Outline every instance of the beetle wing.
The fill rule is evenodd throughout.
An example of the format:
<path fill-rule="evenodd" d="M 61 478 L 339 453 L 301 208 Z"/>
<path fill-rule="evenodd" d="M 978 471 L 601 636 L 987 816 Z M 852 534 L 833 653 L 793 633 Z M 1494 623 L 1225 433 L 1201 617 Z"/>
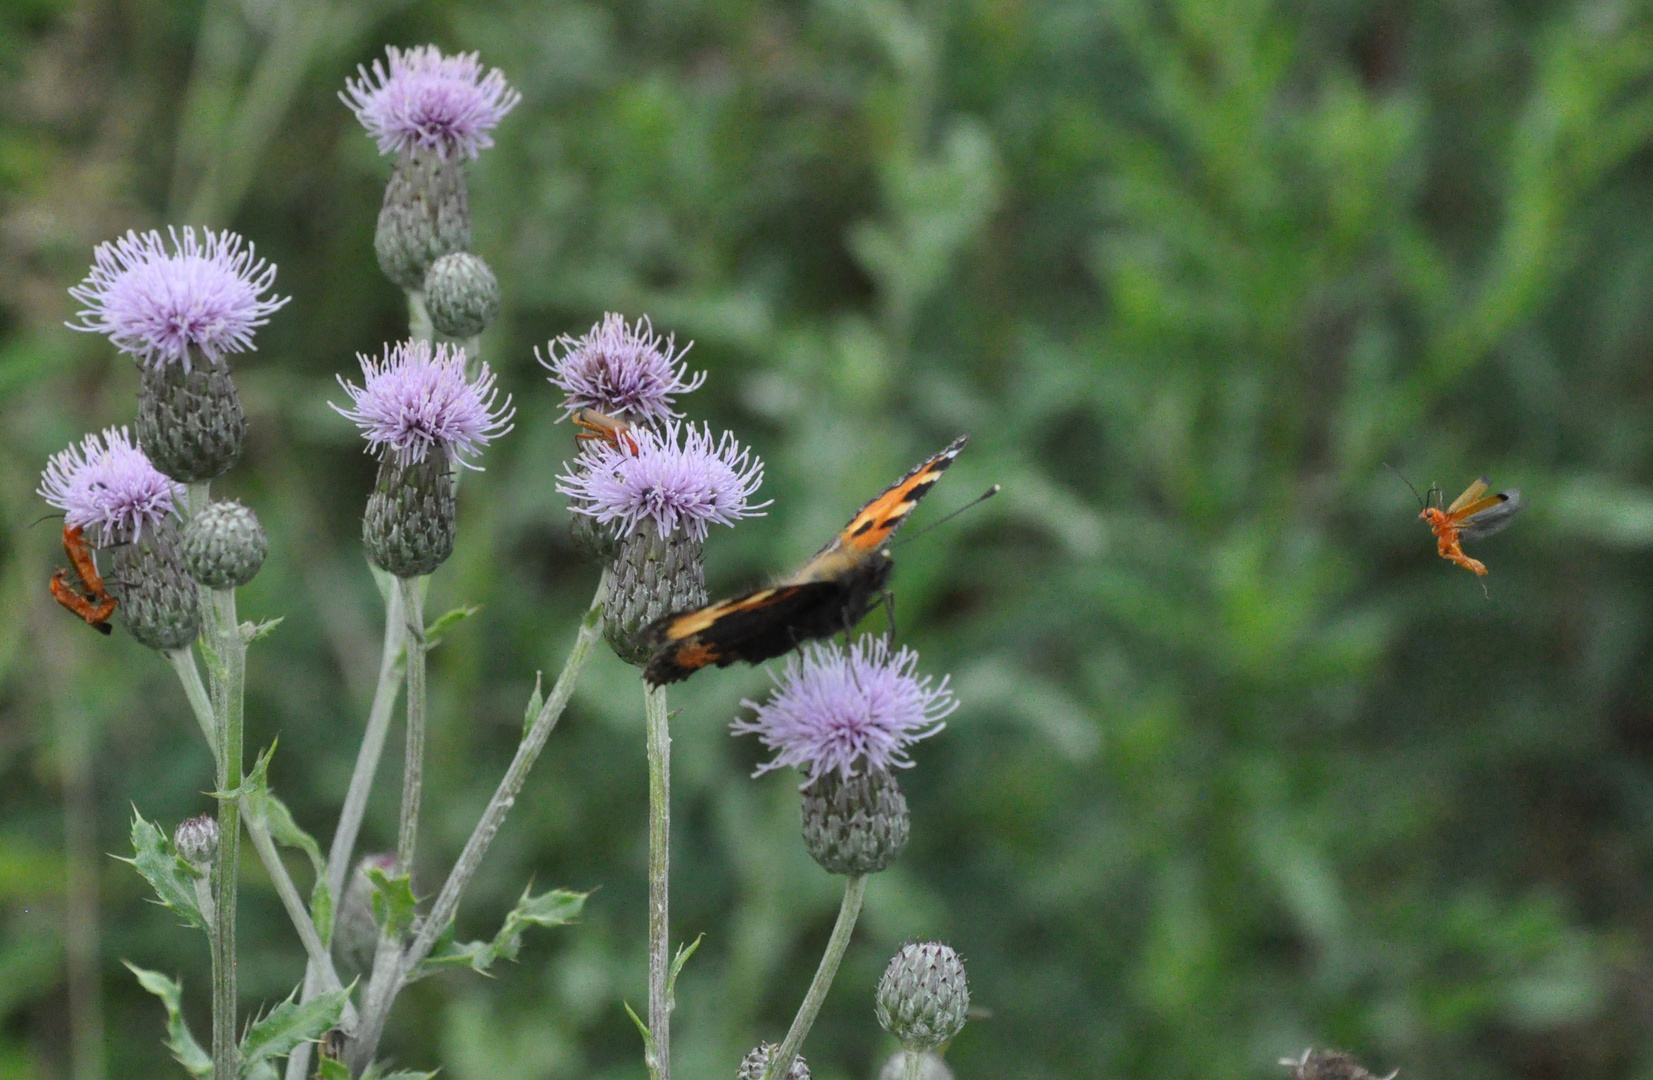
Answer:
<path fill-rule="evenodd" d="M 1489 480 L 1483 476 L 1473 483 L 1447 507 L 1445 512 L 1450 518 L 1464 512 L 1466 508 L 1482 497 L 1489 487 Z"/>
<path fill-rule="evenodd" d="M 1466 508 L 1460 526 L 1460 539 L 1473 540 L 1488 537 L 1506 528 L 1524 505 L 1520 492 L 1514 489 L 1484 499 Z"/>

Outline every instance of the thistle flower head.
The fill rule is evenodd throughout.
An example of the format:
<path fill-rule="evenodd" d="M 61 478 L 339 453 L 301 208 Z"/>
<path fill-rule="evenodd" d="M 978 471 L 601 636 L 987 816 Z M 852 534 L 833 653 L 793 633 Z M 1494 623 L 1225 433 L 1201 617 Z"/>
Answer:
<path fill-rule="evenodd" d="M 577 340 L 565 334 L 547 345 L 547 356 L 534 355 L 551 373 L 549 381 L 564 392 L 563 407 L 569 416 L 583 407 L 636 420 L 662 421 L 682 415 L 671 408 L 676 395 L 692 392 L 703 384 L 707 376 L 703 371 L 690 376 L 682 359 L 692 344 L 674 352 L 674 337 L 670 335 L 662 342 L 645 315 L 630 327 L 618 313 L 606 313 L 603 321 Z"/>
<path fill-rule="evenodd" d="M 134 445 L 127 429 L 110 427 L 101 434 L 88 434 L 77 447 L 73 445 L 49 458 L 37 491 L 49 504 L 65 512 L 66 525 L 82 527 L 95 542 L 104 546 L 134 542 L 145 530 L 157 527 L 182 497 L 182 487 L 159 472 L 140 448 Z"/>
<path fill-rule="evenodd" d="M 78 313 L 81 322 L 66 324 L 72 329 L 106 334 L 117 347 L 153 369 L 177 362 L 189 371 L 191 346 L 216 363 L 226 354 L 253 350 L 253 332 L 291 298 L 270 296 L 277 268 L 256 256 L 253 246 L 234 232 L 203 229 L 199 239 L 192 227 L 181 231 L 169 228 L 170 247 L 159 231 L 129 232 L 122 238 L 96 246 L 93 267 L 83 282 L 68 292 L 87 307 Z"/>
<path fill-rule="evenodd" d="M 893 654 L 884 638 L 860 638 L 846 649 L 833 644 L 813 644 L 787 662 L 766 702 L 742 701 L 756 715 L 732 723 L 734 734 L 756 733 L 764 746 L 776 752 L 774 759 L 759 766 L 754 776 L 786 765 L 806 774 L 805 789 L 830 772 L 846 779 L 861 771 L 911 767 L 908 746 L 943 729 L 942 719 L 958 707 L 944 677 L 939 684 L 915 675 L 918 654 L 905 646 Z"/>
<path fill-rule="evenodd" d="M 638 427 L 616 443 L 592 441 L 573 467 L 558 477 L 557 490 L 573 499 L 572 510 L 602 523 L 615 522 L 624 536 L 648 523 L 663 540 L 679 528 L 697 542 L 705 540 L 711 522 L 730 526 L 744 517 L 759 516 L 769 502 L 753 504 L 749 501 L 762 482 L 763 465 L 727 431 L 715 441 L 709 429 L 668 422 L 660 431 Z"/>
<path fill-rule="evenodd" d="M 434 151 L 445 160 L 459 154 L 475 160 L 480 150 L 492 146 L 491 130 L 521 101 L 521 94 L 509 86 L 499 68 L 484 72 L 477 53 L 444 56 L 436 46 L 430 45 L 403 50 L 387 45 L 387 63 L 375 59 L 371 71 L 361 65 L 358 79 L 350 80 L 340 97 L 375 140 L 382 155 L 420 147 Z"/>
<path fill-rule="evenodd" d="M 466 356 L 462 347 L 411 339 L 386 348 L 380 360 L 358 353 L 365 384 L 360 388 L 338 376 L 341 385 L 352 400 L 353 408 L 332 407 L 359 426 L 372 451 L 388 451 L 403 467 L 422 461 L 432 448 L 444 451 L 451 460 L 475 469 L 463 458 L 478 454 L 492 439 L 509 431 L 514 411 L 508 394 L 501 404 L 495 376 L 483 362 L 474 381 L 466 380 Z"/>

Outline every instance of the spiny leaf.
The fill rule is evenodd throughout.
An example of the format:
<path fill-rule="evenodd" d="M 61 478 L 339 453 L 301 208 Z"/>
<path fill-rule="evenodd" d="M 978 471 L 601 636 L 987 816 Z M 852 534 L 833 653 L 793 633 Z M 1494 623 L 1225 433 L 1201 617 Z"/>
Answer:
<path fill-rule="evenodd" d="M 522 932 L 530 926 L 550 927 L 568 924 L 577 919 L 589 894 L 563 890 L 552 890 L 536 896 L 526 889 L 518 903 L 507 916 L 499 932 L 491 942 L 476 941 L 456 943 L 452 924 L 444 928 L 430 954 L 412 977 L 418 978 L 443 968 L 467 966 L 484 975 L 499 958 L 514 960 L 520 948 Z"/>
<path fill-rule="evenodd" d="M 466 619 L 482 610 L 481 605 L 465 605 L 446 612 L 426 627 L 426 647 L 427 651 L 437 646 L 451 629 Z"/>
<path fill-rule="evenodd" d="M 348 987 L 322 994 L 303 1004 L 295 1002 L 297 992 L 250 1025 L 241 1042 L 241 1076 L 250 1078 L 254 1068 L 271 1058 L 285 1056 L 301 1043 L 316 1039 L 337 1025 L 349 993 Z"/>
<path fill-rule="evenodd" d="M 666 986 L 666 998 L 669 1004 L 674 1001 L 675 985 L 679 974 L 686 963 L 698 949 L 706 936 L 702 934 L 686 946 L 680 945 L 669 970 Z"/>
<path fill-rule="evenodd" d="M 317 841 L 297 825 L 289 809 L 268 787 L 267 770 L 276 747 L 274 743 L 259 755 L 242 784 L 242 810 L 249 820 L 267 828 L 275 843 L 303 851 L 311 864 L 314 881 L 311 897 L 311 916 L 322 942 L 329 942 L 332 928 L 333 902 L 327 885 L 326 863 Z"/>
<path fill-rule="evenodd" d="M 245 623 L 240 627 L 244 642 L 250 644 L 267 636 L 272 632 L 284 621 L 284 616 L 256 623 Z"/>
<path fill-rule="evenodd" d="M 199 907 L 194 891 L 195 873 L 174 851 L 170 841 L 157 825 L 147 822 L 135 810 L 130 839 L 135 853 L 135 858 L 121 860 L 133 865 L 155 890 L 160 904 L 183 917 L 188 924 L 206 931 L 210 928 Z"/>
<path fill-rule="evenodd" d="M 175 1058 L 197 1080 L 207 1080 L 213 1071 L 211 1058 L 190 1032 L 181 1011 L 181 984 L 158 972 L 140 968 L 123 960 L 126 967 L 134 973 L 143 988 L 160 998 L 167 1013 L 167 1038 L 165 1045 Z"/>
<path fill-rule="evenodd" d="M 373 886 L 372 903 L 374 918 L 380 929 L 398 938 L 404 935 L 414 920 L 416 908 L 416 899 L 411 888 L 411 878 L 404 873 L 391 878 L 381 868 L 373 867 L 368 870 L 368 876 Z"/>

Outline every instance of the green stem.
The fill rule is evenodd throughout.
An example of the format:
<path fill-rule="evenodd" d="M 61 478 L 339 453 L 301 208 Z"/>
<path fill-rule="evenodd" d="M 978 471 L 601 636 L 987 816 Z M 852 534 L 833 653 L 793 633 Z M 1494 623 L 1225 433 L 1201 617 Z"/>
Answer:
<path fill-rule="evenodd" d="M 910 1050 L 903 1050 L 904 1062 L 904 1080 L 919 1080 L 923 1057 L 920 1053 Z"/>
<path fill-rule="evenodd" d="M 239 801 L 243 761 L 243 705 L 246 643 L 239 628 L 234 589 L 211 591 L 217 634 L 220 684 L 214 700 L 218 731 L 217 782 L 219 797 L 220 844 L 212 871 L 217 912 L 212 942 L 213 978 L 213 1080 L 236 1080 L 239 1067 L 236 1015 L 236 924 L 237 870 L 240 826 Z"/>
<path fill-rule="evenodd" d="M 512 806 L 528 775 L 568 703 L 594 643 L 601 635 L 603 609 L 610 585 L 610 574 L 605 570 L 564 666 L 552 689 L 525 734 L 512 761 L 414 939 L 399 960 L 399 970 L 387 974 L 380 966 L 389 951 L 381 946 L 362 1011 L 362 1022 L 351 1053 L 351 1067 L 358 1075 L 373 1059 L 389 1012 L 402 980 L 427 957 L 437 938 L 454 918 L 463 894 Z"/>
<path fill-rule="evenodd" d="M 217 724 L 210 697 L 202 680 L 192 651 L 188 648 L 169 651 L 165 654 L 178 676 L 192 710 L 201 728 L 210 751 L 216 760 L 218 755 Z"/>
<path fill-rule="evenodd" d="M 436 335 L 427 309 L 423 292 L 416 290 L 409 290 L 406 294 L 409 310 L 409 322 L 410 336 L 415 340 L 432 341 Z"/>
<path fill-rule="evenodd" d="M 644 683 L 649 806 L 648 873 L 649 878 L 648 963 L 648 1000 L 652 1058 L 647 1064 L 653 1080 L 670 1080 L 670 1016 L 673 1005 L 670 992 L 669 911 L 670 739 L 666 689 Z"/>
<path fill-rule="evenodd" d="M 422 774 L 426 719 L 426 644 L 422 611 L 422 591 L 418 578 L 397 578 L 406 624 L 406 736 L 403 785 L 397 853 L 398 869 L 405 874 L 412 874 L 422 791 Z"/>
<path fill-rule="evenodd" d="M 763 1080 L 772 1080 L 786 1075 L 816 1019 L 849 944 L 863 901 L 866 884 L 866 876 L 846 876 L 844 895 L 835 925 L 813 980 L 784 1041 L 772 1057 Z"/>

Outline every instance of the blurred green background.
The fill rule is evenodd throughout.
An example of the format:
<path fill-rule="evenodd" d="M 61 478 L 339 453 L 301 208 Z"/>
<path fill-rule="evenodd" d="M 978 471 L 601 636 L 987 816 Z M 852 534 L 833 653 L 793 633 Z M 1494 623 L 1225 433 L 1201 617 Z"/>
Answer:
<path fill-rule="evenodd" d="M 959 1077 L 1277 1078 L 1279 1056 L 1333 1043 L 1409 1080 L 1653 1077 L 1653 562 L 1653 151 L 1653 13 L 1617 0 L 1265 3 L 1255 0 L 421 0 L 7 0 L 0 26 L 0 1076 L 182 1076 L 161 1049 L 161 1011 L 118 961 L 182 974 L 196 1031 L 206 1030 L 207 951 L 119 863 L 132 804 L 167 826 L 208 808 L 209 762 L 170 670 L 126 635 L 91 635 L 47 598 L 58 533 L 33 489 L 48 453 L 134 413 L 134 367 L 103 340 L 62 328 L 94 244 L 135 226 L 229 224 L 280 265 L 278 290 L 294 297 L 236 369 L 252 422 L 247 459 L 215 489 L 250 502 L 272 532 L 272 554 L 241 610 L 287 620 L 250 657 L 249 747 L 281 737 L 272 780 L 307 829 L 330 836 L 375 675 L 379 606 L 357 539 L 373 462 L 331 409 L 336 375 L 406 330 L 401 295 L 376 271 L 370 238 L 388 168 L 335 94 L 386 43 L 480 50 L 526 97 L 470 172 L 477 249 L 502 277 L 507 311 L 483 346 L 519 405 L 517 428 L 464 483 L 459 553 L 434 579 L 431 609 L 484 604 L 435 654 L 423 880 L 433 890 L 511 754 L 535 671 L 559 665 L 596 575 L 572 555 L 553 476 L 573 446 L 531 349 L 617 309 L 676 334 L 711 380 L 684 404 L 764 456 L 769 516 L 713 535 L 706 556 L 714 593 L 798 564 L 876 489 L 963 430 L 975 438 L 920 521 L 999 481 L 1001 497 L 898 553 L 901 630 L 931 674 L 950 673 L 963 706 L 907 777 L 914 843 L 870 888 L 864 922 L 806 1051 L 820 1080 L 870 1078 L 891 1046 L 872 1020 L 871 989 L 894 947 L 915 935 L 948 940 L 967 958 L 979 1017 L 949 1052 Z M 488 933 L 525 883 L 597 889 L 581 926 L 538 934 L 496 980 L 454 975 L 417 984 L 400 1003 L 385 1050 L 455 1080 L 643 1076 L 637 1037 L 620 1005 L 644 1001 L 644 757 L 636 673 L 606 654 L 592 665 L 460 916 L 467 935 Z M 746 668 L 702 674 L 675 693 L 674 937 L 707 936 L 680 984 L 675 1043 L 680 1077 L 728 1077 L 749 1045 L 781 1036 L 828 934 L 839 887 L 802 852 L 792 775 L 747 778 L 760 752 L 726 725 L 766 676 Z M 1482 547 L 1488 586 L 1436 557 L 1412 495 L 1381 464 L 1453 494 L 1481 472 L 1531 500 L 1517 527 Z M 299 951 L 261 867 L 247 863 L 243 889 L 243 1005 L 271 1004 L 300 976 Z M 369 845 L 394 842 L 394 749 L 366 828 Z"/>

